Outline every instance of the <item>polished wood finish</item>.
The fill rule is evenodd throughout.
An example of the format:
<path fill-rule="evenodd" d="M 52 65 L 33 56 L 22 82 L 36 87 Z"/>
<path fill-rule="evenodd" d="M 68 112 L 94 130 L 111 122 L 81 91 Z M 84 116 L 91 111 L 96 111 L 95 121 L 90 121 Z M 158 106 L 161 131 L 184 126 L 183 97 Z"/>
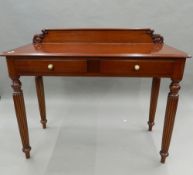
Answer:
<path fill-rule="evenodd" d="M 176 60 L 171 59 L 167 59 L 167 62 L 160 59 L 154 60 L 156 59 L 134 59 L 124 60 L 118 59 L 109 60 L 97 58 L 92 60 L 81 59 L 81 60 L 77 58 L 75 59 L 42 59 L 41 62 L 37 59 L 32 59 L 14 58 L 15 72 L 19 75 L 48 75 L 52 76 L 59 75 L 66 76 L 64 75 L 79 76 L 135 76 L 146 77 L 153 76 L 170 77 L 173 73 L 173 68 Z M 137 72 L 135 69 L 135 65 L 139 65 L 140 68 Z M 52 65 L 53 67 L 52 69 L 48 69 L 48 65 Z"/>
<path fill-rule="evenodd" d="M 169 59 L 173 58 L 177 59 L 186 58 L 189 56 L 183 52 L 165 44 L 143 43 L 94 43 L 96 42 L 90 43 L 83 43 L 85 42 L 79 43 L 72 42 L 68 43 L 52 43 L 32 44 L 28 44 L 12 50 L 4 52 L 1 55 L 9 57 L 19 58 L 30 57 L 38 59 L 40 56 L 48 59 L 52 59 L 53 57 L 57 58 L 68 59 L 77 59 L 75 58 L 84 59 L 93 59 L 105 57 L 105 59 L 115 59 L 120 58 L 118 59 L 139 58 L 146 58 L 159 59 L 157 58 L 165 59 Z"/>
<path fill-rule="evenodd" d="M 173 129 L 174 125 L 175 118 L 178 102 L 179 96 L 178 91 L 179 93 L 180 87 L 179 80 L 172 80 L 172 82 L 170 86 L 170 91 L 168 95 L 168 97 L 166 111 L 164 125 L 163 135 L 162 140 L 162 145 L 160 153 L 161 157 L 161 162 L 164 163 L 166 158 L 169 154 L 168 152 L 171 139 Z"/>
<path fill-rule="evenodd" d="M 132 59 L 128 60 L 105 60 L 101 61 L 101 73 L 104 74 L 110 74 L 116 76 L 116 75 L 123 76 L 143 77 L 156 76 L 168 77 L 172 75 L 173 71 L 172 72 L 174 61 L 172 60 L 163 61 L 160 59 L 155 60 L 153 59 L 144 59 L 146 60 L 140 59 Z M 135 70 L 135 66 L 137 65 L 140 67 L 139 70 Z M 164 66 L 164 70 L 163 68 Z"/>
<path fill-rule="evenodd" d="M 36 88 L 37 96 L 39 105 L 39 109 L 40 113 L 41 121 L 40 121 L 42 124 L 43 129 L 47 128 L 46 127 L 47 120 L 46 117 L 46 111 L 45 100 L 44 89 L 43 78 L 40 76 L 36 76 L 35 78 Z"/>
<path fill-rule="evenodd" d="M 18 123 L 19 129 L 20 134 L 23 147 L 23 149 L 22 149 L 26 156 L 26 158 L 30 158 L 30 152 L 31 148 L 29 142 L 29 138 L 27 122 L 26 115 L 25 106 L 24 102 L 23 93 L 21 87 L 21 83 L 19 79 L 19 77 L 16 77 L 12 79 L 13 81 L 12 87 L 13 89 L 13 98 L 15 107 L 16 115 Z"/>
<path fill-rule="evenodd" d="M 163 43 L 163 37 L 160 35 L 156 34 L 155 35 L 153 30 L 149 29 L 98 29 L 44 29 L 41 34 L 34 35 L 33 42 L 34 44 L 45 43 L 55 43 L 76 42 L 103 43 L 120 43 L 118 42 L 125 43 L 155 43 Z"/>
<path fill-rule="evenodd" d="M 25 109 L 19 76 L 36 76 L 36 86 L 42 124 L 45 129 L 46 125 L 46 115 L 44 93 L 42 76 L 98 76 L 102 77 L 106 76 L 117 77 L 148 77 L 153 78 L 151 96 L 149 119 L 149 130 L 152 130 L 154 122 L 160 83 L 160 79 L 164 77 L 172 79 L 166 110 L 161 152 L 161 162 L 164 163 L 168 153 L 177 107 L 179 84 L 183 77 L 185 62 L 189 56 L 184 52 L 176 49 L 165 44 L 162 36 L 154 33 L 152 29 L 44 29 L 41 34 L 38 34 L 33 37 L 33 43 L 8 51 L 2 53 L 1 55 L 6 57 L 8 68 L 10 78 L 13 80 L 14 100 L 19 127 L 23 145 L 23 149 L 28 159 L 30 150 Z"/>
<path fill-rule="evenodd" d="M 154 122 L 155 116 L 157 105 L 158 98 L 160 86 L 160 80 L 162 79 L 155 77 L 154 77 L 152 81 L 151 97 L 150 102 L 149 117 L 148 126 L 149 124 L 149 131 L 152 131 L 152 127 L 154 126 Z"/>
<path fill-rule="evenodd" d="M 51 60 L 48 59 L 40 61 L 36 59 L 15 59 L 14 63 L 16 68 L 16 72 L 19 74 L 24 75 L 64 75 L 69 73 L 70 74 L 76 74 L 76 75 L 87 72 L 87 64 L 86 60 L 63 60 L 59 60 L 55 59 Z M 53 68 L 51 69 L 48 68 L 48 65 L 53 65 Z"/>
<path fill-rule="evenodd" d="M 37 58 L 40 56 L 53 57 L 51 56 L 64 58 L 70 57 L 71 60 L 74 57 L 86 57 L 86 59 L 94 59 L 97 57 L 103 57 L 113 59 L 112 57 L 125 58 L 125 59 L 132 58 L 147 58 L 153 57 L 151 58 L 155 59 L 160 57 L 161 59 L 180 58 L 178 59 L 190 57 L 184 52 L 178 50 L 163 43 L 163 37 L 158 34 L 154 34 L 153 30 L 149 29 L 45 29 L 42 33 L 34 36 L 32 44 L 28 44 L 24 46 L 3 53 L 0 55 L 7 56 L 18 56 L 21 58 L 24 56 L 32 56 L 33 58 Z"/>

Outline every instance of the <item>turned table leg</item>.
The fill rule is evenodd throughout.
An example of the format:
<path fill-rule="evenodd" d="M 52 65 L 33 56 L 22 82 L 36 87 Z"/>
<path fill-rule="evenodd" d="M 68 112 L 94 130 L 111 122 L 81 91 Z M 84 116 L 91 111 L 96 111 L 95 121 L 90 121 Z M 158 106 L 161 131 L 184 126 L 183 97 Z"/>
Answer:
<path fill-rule="evenodd" d="M 164 126 L 162 140 L 162 145 L 160 153 L 161 157 L 161 163 L 165 163 L 165 161 L 166 157 L 170 154 L 168 152 L 171 139 L 173 129 L 175 118 L 178 102 L 179 95 L 178 93 L 180 89 L 180 86 L 179 81 L 172 80 L 172 82 L 170 86 L 170 91 L 168 95 L 166 111 L 165 116 Z"/>
<path fill-rule="evenodd" d="M 30 152 L 31 148 L 29 144 L 29 138 L 27 122 L 26 116 L 25 105 L 24 101 L 23 94 L 21 87 L 21 83 L 19 79 L 19 77 L 13 79 L 13 85 L 12 83 L 13 93 L 13 97 L 14 103 L 16 114 L 20 134 L 23 147 L 23 152 L 25 153 L 26 157 L 26 158 L 30 158 Z"/>
<path fill-rule="evenodd" d="M 149 124 L 149 131 L 152 131 L 152 127 L 154 126 L 155 112 L 156 114 L 157 102 L 159 93 L 160 83 L 160 78 L 154 77 L 152 81 L 151 96 L 150 102 L 149 117 L 148 126 Z"/>
<path fill-rule="evenodd" d="M 37 76 L 35 77 L 36 89 L 37 95 L 39 106 L 39 108 L 41 120 L 40 122 L 42 123 L 42 126 L 45 130 L 47 121 L 46 117 L 46 113 L 45 100 L 44 89 L 43 80 L 42 76 Z"/>

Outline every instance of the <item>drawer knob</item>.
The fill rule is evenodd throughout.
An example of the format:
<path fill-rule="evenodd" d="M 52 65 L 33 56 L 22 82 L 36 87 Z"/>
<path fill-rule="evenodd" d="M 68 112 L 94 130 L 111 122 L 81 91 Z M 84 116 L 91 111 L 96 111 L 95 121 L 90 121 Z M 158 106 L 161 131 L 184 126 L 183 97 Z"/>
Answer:
<path fill-rule="evenodd" d="M 135 65 L 134 68 L 136 71 L 140 70 L 140 65 Z"/>
<path fill-rule="evenodd" d="M 49 70 L 53 70 L 54 66 L 53 64 L 48 64 L 48 68 Z"/>

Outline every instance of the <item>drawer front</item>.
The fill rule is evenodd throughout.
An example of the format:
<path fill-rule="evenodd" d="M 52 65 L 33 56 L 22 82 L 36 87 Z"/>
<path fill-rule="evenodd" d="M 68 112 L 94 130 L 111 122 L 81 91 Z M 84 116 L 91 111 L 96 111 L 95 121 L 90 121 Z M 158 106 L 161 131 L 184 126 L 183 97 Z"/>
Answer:
<path fill-rule="evenodd" d="M 148 60 L 143 59 L 133 60 L 104 60 L 97 59 L 93 60 L 79 59 L 69 60 L 64 60 L 40 59 L 42 60 L 34 59 L 18 59 L 14 60 L 15 70 L 19 75 L 54 75 L 79 76 L 77 75 L 84 76 L 137 76 L 141 77 L 156 76 L 168 77 L 173 74 L 174 64 L 175 62 L 171 60 Z"/>
<path fill-rule="evenodd" d="M 169 61 L 157 60 L 113 60 L 109 61 L 107 60 L 103 60 L 102 62 L 101 60 L 100 69 L 101 73 L 109 75 L 135 76 L 145 76 L 143 77 L 150 76 L 163 76 L 168 77 L 173 73 L 174 61 L 170 60 Z"/>
<path fill-rule="evenodd" d="M 14 65 L 15 63 L 16 72 L 20 73 L 18 74 L 29 75 L 37 75 L 35 74 L 44 75 L 54 75 L 73 74 L 86 73 L 87 69 L 87 64 L 85 60 L 64 60 L 66 61 L 60 60 L 43 60 L 27 59 L 28 60 L 19 59 L 17 60 L 16 59 Z"/>

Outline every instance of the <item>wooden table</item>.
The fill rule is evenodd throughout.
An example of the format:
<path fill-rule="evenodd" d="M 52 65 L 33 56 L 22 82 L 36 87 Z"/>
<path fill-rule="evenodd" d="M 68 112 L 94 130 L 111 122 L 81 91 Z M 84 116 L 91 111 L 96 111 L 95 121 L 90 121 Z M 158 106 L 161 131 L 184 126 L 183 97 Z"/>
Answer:
<path fill-rule="evenodd" d="M 0 56 L 6 56 L 9 74 L 12 81 L 13 97 L 18 124 L 23 148 L 26 158 L 30 158 L 30 152 L 31 148 L 29 143 L 28 128 L 23 93 L 21 87 L 20 76 L 35 76 L 35 80 L 41 119 L 41 123 L 45 129 L 47 121 L 46 116 L 44 89 L 42 76 L 69 76 L 116 77 L 152 77 L 152 84 L 149 117 L 148 125 L 151 132 L 154 122 L 155 115 L 161 78 L 170 78 L 171 80 L 167 102 L 160 155 L 161 155 L 161 162 L 164 163 L 167 156 L 171 139 L 178 102 L 180 86 L 184 71 L 185 61 L 189 56 L 183 52 L 164 44 L 162 35 L 155 34 L 152 29 L 46 29 L 40 34 L 34 36 L 33 43 L 7 52 L 3 52 Z"/>

